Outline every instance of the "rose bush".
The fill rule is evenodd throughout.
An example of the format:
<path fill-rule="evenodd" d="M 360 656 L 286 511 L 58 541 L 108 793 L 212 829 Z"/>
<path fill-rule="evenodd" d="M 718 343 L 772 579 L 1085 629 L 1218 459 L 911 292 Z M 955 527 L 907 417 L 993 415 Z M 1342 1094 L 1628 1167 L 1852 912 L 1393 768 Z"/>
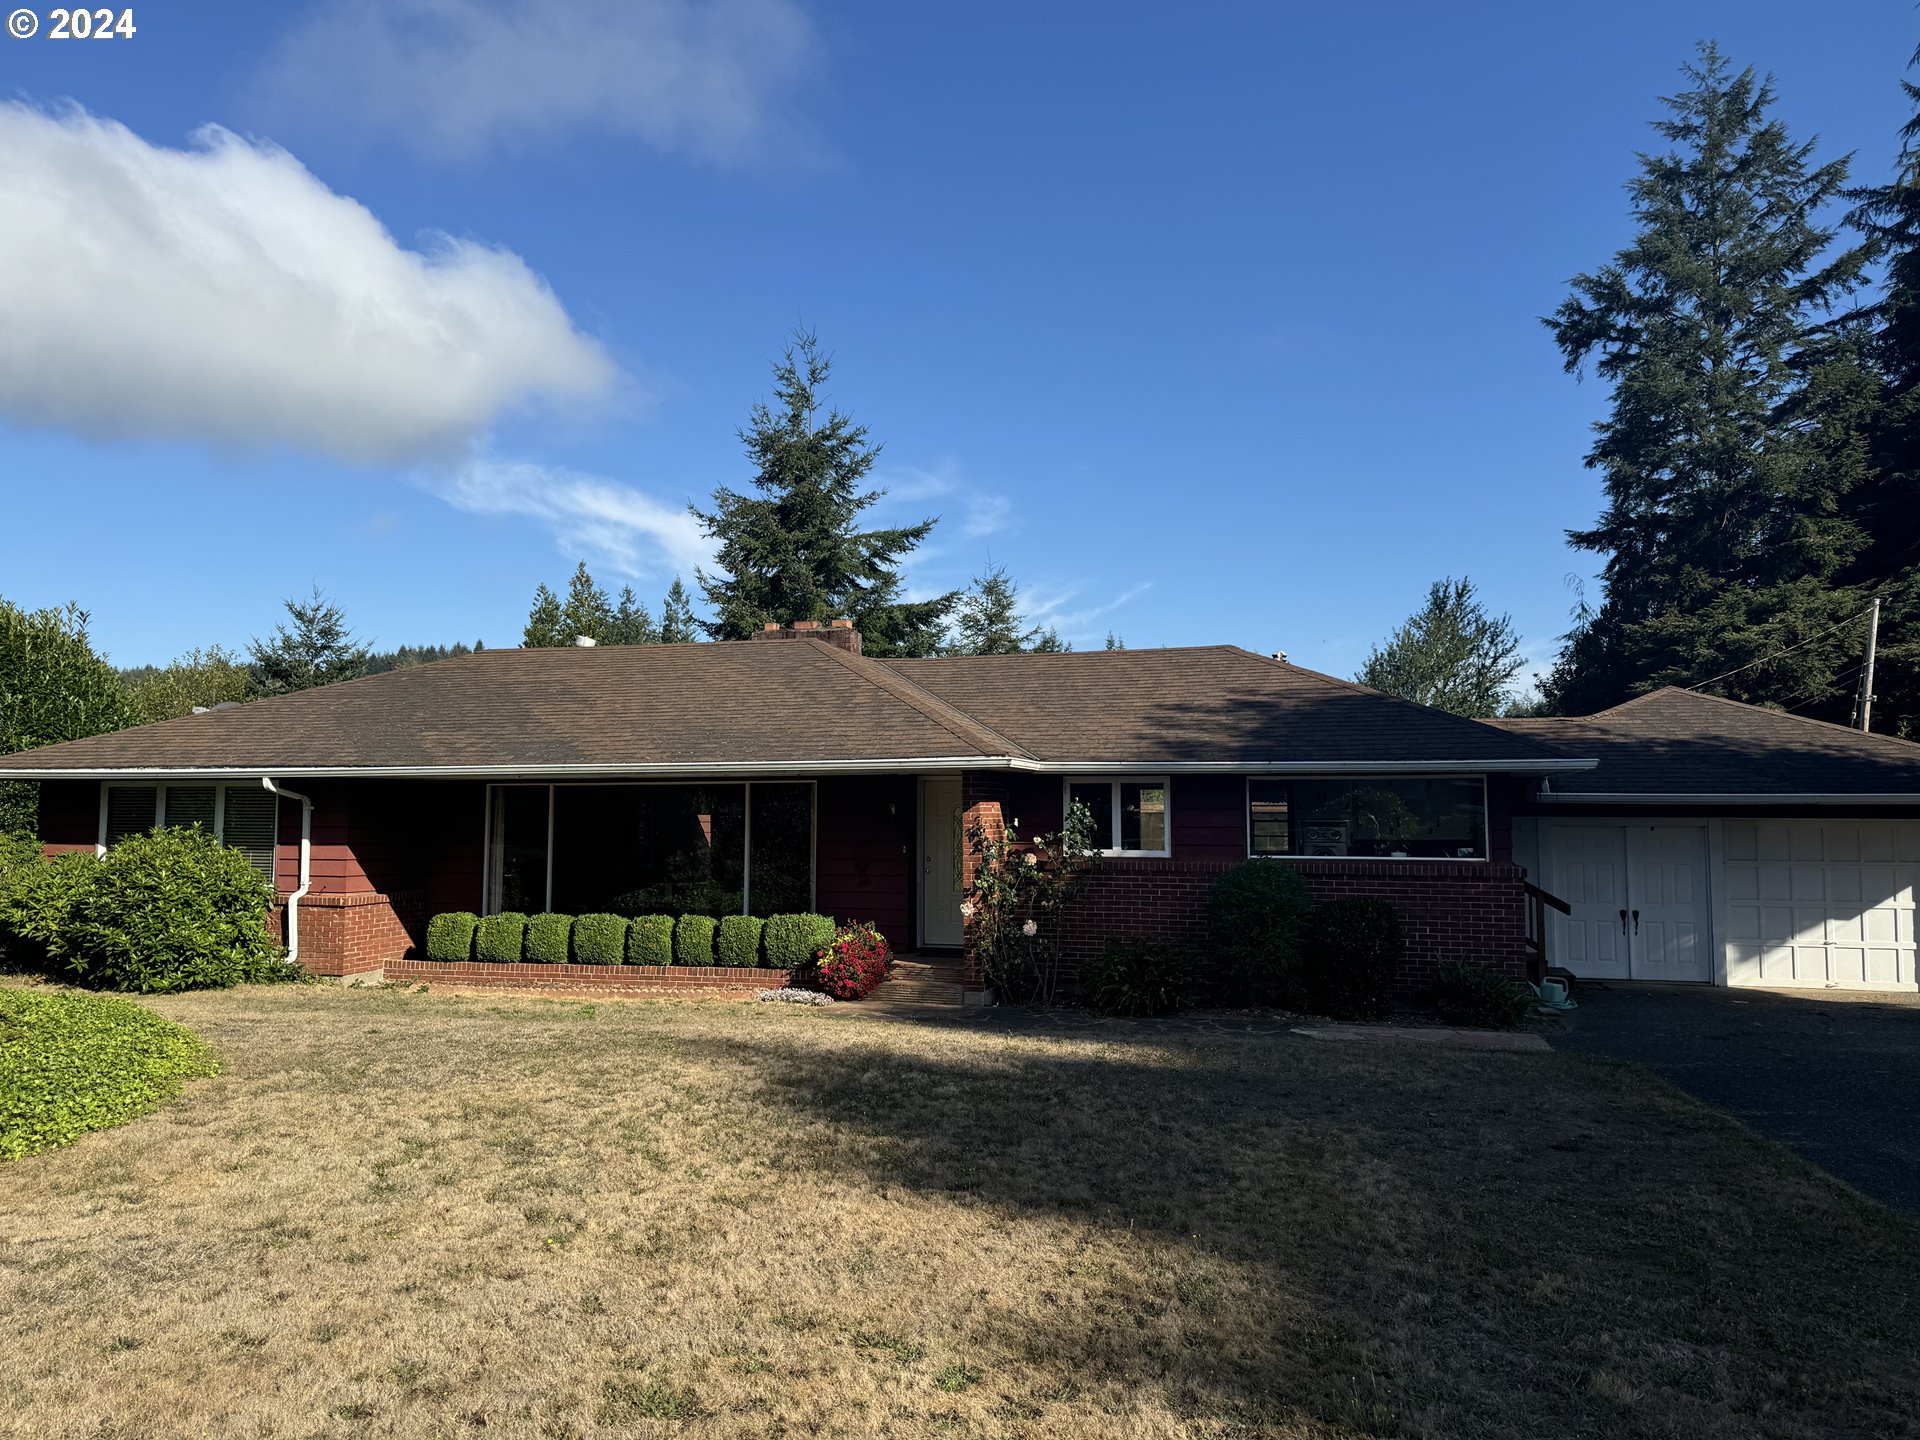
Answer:
<path fill-rule="evenodd" d="M 884 936 L 871 924 L 839 927 L 833 941 L 815 952 L 815 977 L 820 990 L 839 1000 L 863 999 L 887 977 L 893 963 L 893 951 Z"/>

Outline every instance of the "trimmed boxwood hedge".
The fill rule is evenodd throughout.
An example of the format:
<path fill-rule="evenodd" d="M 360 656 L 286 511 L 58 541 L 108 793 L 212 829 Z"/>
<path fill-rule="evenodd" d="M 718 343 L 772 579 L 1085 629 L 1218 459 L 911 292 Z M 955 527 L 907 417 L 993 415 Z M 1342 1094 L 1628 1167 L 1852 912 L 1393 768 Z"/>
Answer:
<path fill-rule="evenodd" d="M 715 955 L 718 965 L 732 967 L 754 967 L 760 965 L 760 943 L 765 921 L 759 917 L 744 915 L 727 915 L 719 920 L 715 943 Z"/>
<path fill-rule="evenodd" d="M 178 1095 L 184 1078 L 216 1074 L 220 1066 L 209 1048 L 191 1032 L 129 1001 L 95 996 L 41 993 L 0 988 L 0 1160 L 13 1159 L 70 1142 L 84 1133 L 121 1124 Z"/>
<path fill-rule="evenodd" d="M 475 954 L 479 961 L 491 963 L 519 963 L 522 958 L 528 917 L 522 912 L 502 912 L 479 919 L 476 931 Z"/>
<path fill-rule="evenodd" d="M 673 943 L 674 921 L 672 917 L 659 915 L 647 915 L 634 918 L 629 927 L 628 954 L 629 963 L 656 966 L 667 966 L 673 963 Z"/>
<path fill-rule="evenodd" d="M 571 937 L 574 921 L 572 916 L 548 912 L 534 915 L 528 919 L 525 946 L 527 961 L 535 963 L 560 964 L 568 963 L 571 946 Z"/>
<path fill-rule="evenodd" d="M 580 916 L 574 922 L 573 933 L 575 963 L 601 965 L 620 965 L 625 961 L 628 936 L 628 919 L 610 914 L 589 914 Z"/>
<path fill-rule="evenodd" d="M 767 920 L 763 933 L 763 947 L 766 965 L 772 968 L 798 970 L 811 968 L 815 961 L 816 952 L 831 945 L 836 936 L 836 927 L 832 918 L 819 914 L 775 915 Z"/>
<path fill-rule="evenodd" d="M 475 933 L 480 918 L 472 912 L 447 912 L 433 916 L 429 922 L 426 948 L 429 960 L 446 962 L 463 962 L 472 959 Z"/>
<path fill-rule="evenodd" d="M 714 963 L 714 936 L 717 922 L 712 916 L 687 914 L 681 916 L 675 924 L 673 935 L 673 964 L 680 966 L 711 967 Z"/>

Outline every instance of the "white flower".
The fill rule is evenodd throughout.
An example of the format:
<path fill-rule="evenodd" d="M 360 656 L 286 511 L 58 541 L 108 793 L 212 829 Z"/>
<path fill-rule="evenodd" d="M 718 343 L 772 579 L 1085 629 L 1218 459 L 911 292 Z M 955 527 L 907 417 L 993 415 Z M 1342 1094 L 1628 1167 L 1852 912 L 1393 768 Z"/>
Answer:
<path fill-rule="evenodd" d="M 969 919 L 973 916 L 975 909 L 973 902 L 969 900 L 962 903 L 960 910 L 963 919 Z"/>
<path fill-rule="evenodd" d="M 1037 867 L 1039 863 L 1038 856 L 1032 853 L 1028 853 L 1025 857 L 1025 863 L 1030 867 Z"/>
<path fill-rule="evenodd" d="M 1029 918 L 1022 926 L 1022 934 L 1029 938 L 1034 937 L 1037 933 L 1038 929 L 1037 922 Z"/>

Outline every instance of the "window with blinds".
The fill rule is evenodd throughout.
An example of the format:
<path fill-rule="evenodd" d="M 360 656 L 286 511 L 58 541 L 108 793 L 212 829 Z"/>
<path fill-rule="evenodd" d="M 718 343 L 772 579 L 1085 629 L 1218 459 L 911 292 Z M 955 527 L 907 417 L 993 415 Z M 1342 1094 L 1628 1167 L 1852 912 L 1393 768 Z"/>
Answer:
<path fill-rule="evenodd" d="M 166 785 L 106 785 L 102 842 L 109 847 L 129 835 L 142 834 L 158 826 L 201 828 L 240 852 L 269 880 L 274 878 L 279 798 L 258 785 Z"/>

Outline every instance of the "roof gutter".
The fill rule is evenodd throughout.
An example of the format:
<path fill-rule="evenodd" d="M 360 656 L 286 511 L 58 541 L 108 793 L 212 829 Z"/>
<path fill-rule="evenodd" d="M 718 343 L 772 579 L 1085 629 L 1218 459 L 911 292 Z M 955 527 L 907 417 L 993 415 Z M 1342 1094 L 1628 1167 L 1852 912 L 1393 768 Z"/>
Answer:
<path fill-rule="evenodd" d="M 264 788 L 275 796 L 298 800 L 302 807 L 301 834 L 299 848 L 298 886 L 286 899 L 288 951 L 289 964 L 298 964 L 299 947 L 298 906 L 309 890 L 312 817 L 312 801 L 307 795 L 280 787 L 272 777 L 263 775 L 260 779 Z M 275 824 L 275 852 L 277 857 L 278 831 L 278 813 L 276 807 Z"/>
<path fill-rule="evenodd" d="M 1095 760 L 1043 761 L 1011 756 L 936 756 L 844 761 L 726 762 L 704 764 L 592 763 L 418 766 L 275 766 L 276 774 L 294 778 L 556 779 L 567 778 L 707 778 L 733 776 L 748 778 L 785 775 L 914 774 L 976 770 L 1005 770 L 1038 774 L 1157 775 L 1188 774 L 1457 774 L 1462 773 L 1553 774 L 1589 771 L 1599 763 L 1592 759 L 1475 759 L 1408 761 L 1166 761 L 1116 762 Z M 28 780 L 92 779 L 253 778 L 262 775 L 258 767 L 129 766 L 125 767 L 0 768 L 0 778 Z"/>

